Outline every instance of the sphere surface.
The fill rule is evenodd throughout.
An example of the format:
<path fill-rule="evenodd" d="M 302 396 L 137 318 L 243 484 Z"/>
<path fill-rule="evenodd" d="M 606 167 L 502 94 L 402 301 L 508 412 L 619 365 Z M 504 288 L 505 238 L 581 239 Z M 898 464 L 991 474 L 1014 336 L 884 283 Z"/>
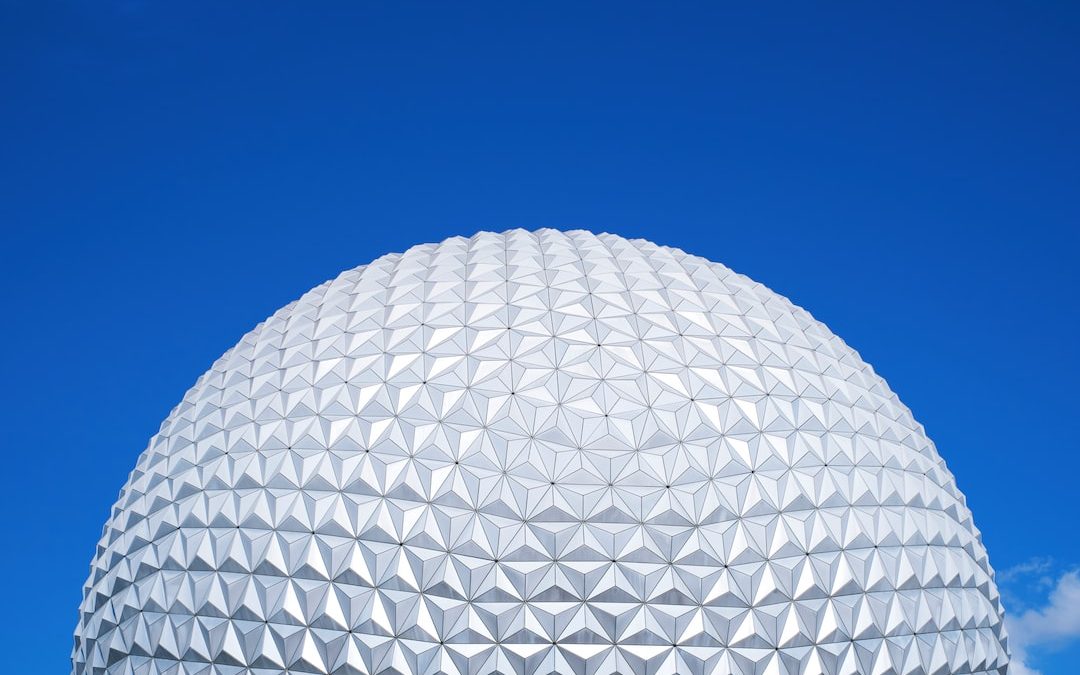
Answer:
<path fill-rule="evenodd" d="M 74 672 L 188 675 L 307 673 L 888 674 L 1005 672 L 1008 659 L 999 598 L 987 556 L 963 497 L 930 440 L 889 388 L 857 354 L 801 308 L 724 266 L 643 241 L 590 233 L 516 230 L 419 246 L 344 273 L 274 314 L 216 362 L 186 395 L 141 455 L 105 527 L 85 590 L 75 637 Z"/>

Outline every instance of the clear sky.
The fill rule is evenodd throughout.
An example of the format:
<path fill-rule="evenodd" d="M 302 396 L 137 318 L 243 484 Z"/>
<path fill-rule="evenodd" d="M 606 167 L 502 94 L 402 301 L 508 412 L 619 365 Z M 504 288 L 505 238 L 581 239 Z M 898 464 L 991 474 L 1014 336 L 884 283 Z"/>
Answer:
<path fill-rule="evenodd" d="M 351 4 L 154 2 L 25 2 L 4 2 L 0 24 L 0 275 L 3 308 L 0 446 L 4 454 L 4 587 L 0 622 L 4 673 L 64 673 L 83 581 L 109 508 L 151 433 L 210 363 L 264 317 L 326 278 L 385 253 L 482 229 L 579 227 L 650 239 L 725 263 L 805 306 L 872 363 L 925 425 L 966 493 L 1001 581 L 1029 666 L 1045 674 L 1074 672 L 1080 653 L 1080 553 L 1077 269 L 1080 214 L 1080 4 L 1063 2 L 895 3 L 706 3 Z"/>

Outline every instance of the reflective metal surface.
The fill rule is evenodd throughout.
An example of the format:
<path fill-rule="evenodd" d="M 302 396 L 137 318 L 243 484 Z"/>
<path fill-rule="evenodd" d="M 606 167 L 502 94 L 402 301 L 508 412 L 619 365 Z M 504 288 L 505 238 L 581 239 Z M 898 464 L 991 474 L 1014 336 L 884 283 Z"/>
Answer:
<path fill-rule="evenodd" d="M 85 589 L 73 656 L 74 672 L 192 675 L 255 673 L 776 673 L 1004 673 L 1007 662 L 1001 607 L 985 551 L 953 478 L 918 423 L 868 364 L 809 314 L 755 282 L 699 257 L 611 235 L 520 230 L 420 246 L 344 273 L 274 314 L 219 360 L 184 397 L 139 459 L 107 525 Z"/>

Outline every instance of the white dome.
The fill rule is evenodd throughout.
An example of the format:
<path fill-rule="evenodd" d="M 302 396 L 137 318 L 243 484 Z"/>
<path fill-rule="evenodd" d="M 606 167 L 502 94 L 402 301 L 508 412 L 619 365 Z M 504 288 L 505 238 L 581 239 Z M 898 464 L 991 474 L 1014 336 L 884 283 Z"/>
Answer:
<path fill-rule="evenodd" d="M 585 232 L 515 231 L 452 239 L 383 257 L 312 290 L 249 333 L 195 384 L 143 452 L 108 521 L 85 589 L 73 657 L 75 674 L 485 673 L 828 674 L 1005 673 L 1008 660 L 1000 600 L 979 534 L 949 471 L 908 410 L 860 357 L 803 309 L 722 265 L 649 243 Z"/>

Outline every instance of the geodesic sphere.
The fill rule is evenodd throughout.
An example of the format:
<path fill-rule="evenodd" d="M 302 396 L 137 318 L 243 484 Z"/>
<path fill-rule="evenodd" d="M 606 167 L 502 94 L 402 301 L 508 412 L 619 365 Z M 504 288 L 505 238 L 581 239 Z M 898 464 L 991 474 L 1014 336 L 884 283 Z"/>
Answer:
<path fill-rule="evenodd" d="M 92 564 L 75 638 L 74 672 L 188 675 L 307 673 L 886 674 L 1004 673 L 1008 659 L 999 598 L 981 539 L 951 474 L 910 412 L 857 354 L 801 308 L 724 266 L 675 250 L 604 233 L 516 230 L 419 246 L 344 273 L 277 312 L 213 365 L 160 427 L 122 491 Z"/>

